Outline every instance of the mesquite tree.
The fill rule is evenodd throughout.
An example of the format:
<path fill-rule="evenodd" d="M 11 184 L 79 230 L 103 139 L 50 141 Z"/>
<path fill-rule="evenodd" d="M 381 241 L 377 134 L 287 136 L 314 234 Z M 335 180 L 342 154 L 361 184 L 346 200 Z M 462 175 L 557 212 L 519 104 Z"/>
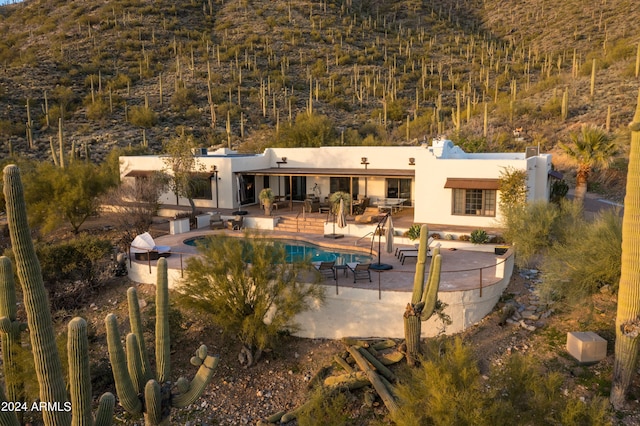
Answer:
<path fill-rule="evenodd" d="M 617 409 L 624 408 L 626 395 L 635 372 L 640 344 L 640 190 L 640 94 L 639 92 L 637 109 L 630 127 L 632 132 L 625 198 L 624 203 L 625 207 L 622 228 L 622 242 L 621 275 L 618 294 L 616 325 L 615 359 L 611 394 L 610 399 L 613 406 Z"/>

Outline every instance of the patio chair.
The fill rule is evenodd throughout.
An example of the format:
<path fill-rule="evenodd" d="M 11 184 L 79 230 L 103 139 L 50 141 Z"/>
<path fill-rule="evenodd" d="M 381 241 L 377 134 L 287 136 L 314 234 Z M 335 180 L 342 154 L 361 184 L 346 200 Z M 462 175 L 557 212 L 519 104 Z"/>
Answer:
<path fill-rule="evenodd" d="M 364 264 L 360 263 L 348 263 L 347 266 L 352 272 L 354 276 L 354 284 L 357 279 L 368 278 L 369 282 L 372 282 L 371 278 L 370 269 L 370 264 L 368 263 Z"/>
<path fill-rule="evenodd" d="M 241 230 L 243 227 L 243 221 L 244 217 L 241 215 L 237 215 L 231 220 L 227 221 L 227 228 L 233 230 Z"/>
<path fill-rule="evenodd" d="M 324 261 L 319 263 L 315 263 L 314 266 L 319 273 L 325 278 L 329 278 L 336 279 L 336 272 L 334 268 L 335 261 L 328 261 L 326 262 Z"/>
<path fill-rule="evenodd" d="M 224 229 L 225 225 L 219 212 L 215 212 L 211 214 L 210 219 L 210 229 Z"/>

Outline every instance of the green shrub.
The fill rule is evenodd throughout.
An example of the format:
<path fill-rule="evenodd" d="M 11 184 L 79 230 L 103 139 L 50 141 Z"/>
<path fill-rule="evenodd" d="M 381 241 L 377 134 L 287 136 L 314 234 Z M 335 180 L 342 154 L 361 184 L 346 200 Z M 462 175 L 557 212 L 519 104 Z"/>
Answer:
<path fill-rule="evenodd" d="M 475 229 L 477 230 L 472 231 L 470 235 L 470 241 L 474 244 L 483 244 L 489 242 L 489 237 L 485 230 L 479 229 Z"/>
<path fill-rule="evenodd" d="M 48 292 L 53 310 L 64 309 L 76 309 L 81 304 L 89 300 L 93 290 L 105 282 L 106 278 L 110 275 L 112 247 L 110 241 L 94 236 L 87 235 L 59 243 L 40 243 L 36 245 L 36 252 L 39 258 L 44 282 Z M 13 257 L 13 252 L 8 252 L 9 257 Z"/>
<path fill-rule="evenodd" d="M 548 370 L 531 357 L 514 354 L 507 357 L 501 365 L 492 367 L 486 378 L 481 375 L 471 348 L 463 344 L 462 338 L 429 341 L 427 352 L 418 369 L 407 369 L 400 373 L 401 381 L 396 390 L 400 407 L 391 419 L 400 425 L 475 425 L 479 426 L 519 424 L 534 425 L 559 424 L 566 425 L 610 425 L 606 399 L 597 397 L 586 403 L 575 397 L 567 397 L 562 394 L 563 380 L 559 373 Z"/>
<path fill-rule="evenodd" d="M 406 237 L 413 241 L 419 238 L 420 236 L 421 226 L 418 224 L 414 224 L 410 226 L 410 227 L 406 232 Z"/>
<path fill-rule="evenodd" d="M 317 388 L 306 403 L 304 409 L 297 415 L 297 421 L 300 426 L 311 426 L 320 424 L 342 426 L 358 424 L 350 419 L 348 405 L 351 394 L 342 392 L 331 392 L 323 388 Z"/>
<path fill-rule="evenodd" d="M 579 303 L 598 291 L 604 286 L 609 286 L 615 293 L 620 279 L 622 232 L 622 220 L 617 211 L 603 211 L 592 223 L 582 219 L 575 220 L 564 241 L 555 243 L 549 250 L 543 261 L 542 267 L 544 279 L 540 286 L 541 296 L 547 299 L 559 299 L 571 303 Z"/>
<path fill-rule="evenodd" d="M 532 203 L 523 206 L 515 206 L 503 210 L 503 224 L 505 229 L 504 236 L 507 242 L 513 243 L 516 249 L 516 264 L 520 267 L 524 267 L 531 266 L 537 255 L 550 247 L 554 239 L 553 231 L 555 222 L 557 221 L 560 214 L 560 209 L 558 206 L 544 202 Z"/>
<path fill-rule="evenodd" d="M 175 92 L 171 99 L 171 103 L 175 111 L 183 111 L 192 106 L 196 99 L 196 93 L 194 89 L 184 88 L 186 87 L 179 87 Z"/>
<path fill-rule="evenodd" d="M 147 128 L 154 126 L 157 122 L 157 116 L 155 112 L 149 107 L 137 106 L 132 106 L 129 111 L 129 119 L 130 123 L 136 126 Z"/>
<path fill-rule="evenodd" d="M 88 119 L 95 120 L 99 120 L 107 117 L 110 113 L 110 106 L 108 101 L 106 101 L 101 97 L 96 97 L 94 102 L 90 102 L 85 106 L 86 111 L 86 115 Z"/>

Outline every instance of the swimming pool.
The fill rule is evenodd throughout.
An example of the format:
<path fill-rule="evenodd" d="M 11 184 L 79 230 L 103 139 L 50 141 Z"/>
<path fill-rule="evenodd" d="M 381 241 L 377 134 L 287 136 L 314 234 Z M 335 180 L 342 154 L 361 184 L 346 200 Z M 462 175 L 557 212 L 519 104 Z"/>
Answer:
<path fill-rule="evenodd" d="M 343 265 L 349 263 L 371 263 L 373 256 L 360 252 L 331 248 L 322 247 L 308 242 L 293 240 L 286 240 L 274 239 L 273 241 L 283 244 L 287 254 L 287 262 L 298 261 L 308 258 L 310 258 L 312 262 L 333 261 L 338 265 Z M 200 242 L 206 241 L 207 236 L 200 236 L 183 241 L 185 245 L 195 246 Z"/>

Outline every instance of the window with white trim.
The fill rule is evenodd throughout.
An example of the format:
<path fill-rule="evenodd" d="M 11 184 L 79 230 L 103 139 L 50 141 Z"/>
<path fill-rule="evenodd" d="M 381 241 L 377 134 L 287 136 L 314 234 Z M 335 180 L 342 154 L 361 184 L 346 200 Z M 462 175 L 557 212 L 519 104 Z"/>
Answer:
<path fill-rule="evenodd" d="M 484 216 L 495 217 L 496 213 L 496 190 L 482 189 L 452 189 L 452 215 Z"/>

